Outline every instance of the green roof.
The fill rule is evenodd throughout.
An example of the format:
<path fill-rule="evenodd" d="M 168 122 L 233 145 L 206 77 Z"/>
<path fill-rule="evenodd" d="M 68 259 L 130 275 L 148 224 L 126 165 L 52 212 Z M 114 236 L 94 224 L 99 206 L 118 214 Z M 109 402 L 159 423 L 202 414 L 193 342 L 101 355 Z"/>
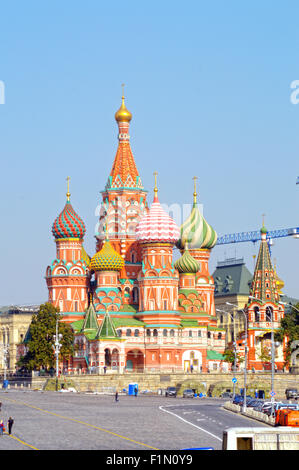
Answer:
<path fill-rule="evenodd" d="M 85 315 L 84 322 L 82 329 L 85 330 L 89 330 L 98 329 L 98 327 L 97 316 L 94 308 L 93 303 L 90 303 Z"/>
<path fill-rule="evenodd" d="M 214 280 L 215 284 L 215 297 L 227 296 L 236 295 L 249 295 L 251 281 L 252 283 L 253 275 L 249 271 L 246 266 L 244 262 L 243 258 L 240 259 L 232 258 L 224 261 L 218 262 L 216 269 L 212 276 Z"/>
<path fill-rule="evenodd" d="M 113 323 L 115 327 L 116 328 L 124 326 L 129 326 L 144 327 L 145 325 L 145 323 L 139 320 L 132 318 L 112 318 Z"/>
<path fill-rule="evenodd" d="M 186 327 L 199 327 L 198 321 L 194 320 L 188 320 L 183 319 L 182 321 L 181 319 L 181 326 Z"/>
<path fill-rule="evenodd" d="M 119 312 L 121 312 L 136 313 L 138 310 L 138 305 L 136 304 L 131 305 L 127 304 L 125 304 L 120 307 Z"/>
<path fill-rule="evenodd" d="M 212 360 L 223 360 L 224 358 L 224 356 L 216 351 L 212 350 L 208 350 L 207 353 L 207 359 Z"/>
<path fill-rule="evenodd" d="M 81 319 L 71 323 L 71 327 L 76 331 L 74 332 L 80 332 L 82 329 L 84 323 L 84 319 Z"/>
<path fill-rule="evenodd" d="M 111 319 L 109 312 L 107 311 L 101 324 L 99 330 L 97 334 L 97 338 L 110 338 L 117 337 L 115 327 Z"/>

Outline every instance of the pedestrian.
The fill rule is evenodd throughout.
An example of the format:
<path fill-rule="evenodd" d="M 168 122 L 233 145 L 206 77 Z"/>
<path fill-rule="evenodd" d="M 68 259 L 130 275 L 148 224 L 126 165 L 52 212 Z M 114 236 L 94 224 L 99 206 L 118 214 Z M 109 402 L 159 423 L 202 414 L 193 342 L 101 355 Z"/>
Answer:
<path fill-rule="evenodd" d="M 0 422 L 0 436 L 2 436 L 4 431 L 4 424 L 2 419 Z"/>
<path fill-rule="evenodd" d="M 191 364 L 190 369 L 191 373 L 193 373 L 193 364 Z"/>
<path fill-rule="evenodd" d="M 118 402 L 119 401 L 118 396 L 118 390 L 116 390 L 115 395 L 115 402 Z"/>
<path fill-rule="evenodd" d="M 136 398 L 138 393 L 138 389 L 136 386 L 134 389 L 135 396 Z"/>
<path fill-rule="evenodd" d="M 0 412 L 2 407 L 2 402 L 0 402 Z"/>
<path fill-rule="evenodd" d="M 104 369 L 104 374 L 106 374 L 107 367 L 105 365 L 103 369 Z"/>
<path fill-rule="evenodd" d="M 8 433 L 10 436 L 12 428 L 12 427 L 14 423 L 14 421 L 12 417 L 9 417 L 8 422 Z"/>

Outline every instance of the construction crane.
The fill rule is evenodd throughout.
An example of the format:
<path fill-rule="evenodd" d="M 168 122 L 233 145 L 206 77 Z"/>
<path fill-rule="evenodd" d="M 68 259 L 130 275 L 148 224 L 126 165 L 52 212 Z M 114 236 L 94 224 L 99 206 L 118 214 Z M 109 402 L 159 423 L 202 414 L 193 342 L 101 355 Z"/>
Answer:
<path fill-rule="evenodd" d="M 244 242 L 251 242 L 255 243 L 261 239 L 261 231 L 252 231 L 250 232 L 246 232 L 234 233 L 225 235 L 218 237 L 217 244 L 218 245 L 237 243 Z M 267 232 L 267 239 L 269 247 L 273 244 L 273 239 L 291 236 L 295 238 L 299 238 L 299 227 L 293 227 L 295 228 L 290 228 L 271 231 Z M 299 184 L 299 175 L 296 180 L 296 184 Z"/>
<path fill-rule="evenodd" d="M 218 237 L 217 244 L 218 245 L 237 243 L 244 242 L 251 242 L 255 243 L 261 239 L 261 231 L 252 231 L 250 232 L 244 232 L 228 234 Z M 269 245 L 273 245 L 273 238 L 279 238 L 283 237 L 292 236 L 295 238 L 299 238 L 299 227 L 293 227 L 295 228 L 290 228 L 271 231 L 267 232 L 267 240 Z"/>

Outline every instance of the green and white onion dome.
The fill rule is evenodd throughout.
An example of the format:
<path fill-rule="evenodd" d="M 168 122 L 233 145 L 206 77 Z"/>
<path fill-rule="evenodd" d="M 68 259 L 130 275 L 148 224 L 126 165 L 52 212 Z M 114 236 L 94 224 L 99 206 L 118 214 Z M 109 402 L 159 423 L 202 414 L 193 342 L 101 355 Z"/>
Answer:
<path fill-rule="evenodd" d="M 192 210 L 189 217 L 187 219 L 180 227 L 180 237 L 177 243 L 177 247 L 182 250 L 185 249 L 187 243 L 188 249 L 212 249 L 215 245 L 217 241 L 217 234 L 215 230 L 208 224 L 200 212 L 196 201 L 195 203 L 194 201 Z"/>
<path fill-rule="evenodd" d="M 200 267 L 200 266 L 199 262 L 192 257 L 188 250 L 185 250 L 182 256 L 174 263 L 174 267 L 182 274 L 195 274 L 199 271 Z"/>

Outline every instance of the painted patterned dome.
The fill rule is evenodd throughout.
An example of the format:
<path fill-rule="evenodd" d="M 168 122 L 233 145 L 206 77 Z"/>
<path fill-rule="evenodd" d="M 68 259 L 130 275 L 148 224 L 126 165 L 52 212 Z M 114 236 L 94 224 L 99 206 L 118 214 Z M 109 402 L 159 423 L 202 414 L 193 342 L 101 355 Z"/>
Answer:
<path fill-rule="evenodd" d="M 174 263 L 174 267 L 181 273 L 190 274 L 194 274 L 198 272 L 200 268 L 200 266 L 199 262 L 192 257 L 188 250 L 185 250 L 182 256 Z"/>
<path fill-rule="evenodd" d="M 124 264 L 124 260 L 114 249 L 107 238 L 101 250 L 94 255 L 91 260 L 89 267 L 91 270 L 98 271 L 119 271 L 123 268 Z"/>
<path fill-rule="evenodd" d="M 162 242 L 175 243 L 179 238 L 179 228 L 173 220 L 162 208 L 159 202 L 157 195 L 155 194 L 154 200 L 151 206 L 149 211 L 140 221 L 136 228 L 136 232 L 137 240 L 143 243 L 152 242 Z"/>
<path fill-rule="evenodd" d="M 84 237 L 86 230 L 84 222 L 74 210 L 71 204 L 68 199 L 63 210 L 55 220 L 52 226 L 52 233 L 55 239 L 66 238 L 78 238 L 82 239 Z"/>
<path fill-rule="evenodd" d="M 188 246 L 188 249 L 210 249 L 214 247 L 217 241 L 217 234 L 215 230 L 208 224 L 200 212 L 196 201 L 194 201 L 192 210 L 190 215 L 180 228 L 180 237 L 177 246 L 180 249 L 184 249 L 187 242 Z"/>

